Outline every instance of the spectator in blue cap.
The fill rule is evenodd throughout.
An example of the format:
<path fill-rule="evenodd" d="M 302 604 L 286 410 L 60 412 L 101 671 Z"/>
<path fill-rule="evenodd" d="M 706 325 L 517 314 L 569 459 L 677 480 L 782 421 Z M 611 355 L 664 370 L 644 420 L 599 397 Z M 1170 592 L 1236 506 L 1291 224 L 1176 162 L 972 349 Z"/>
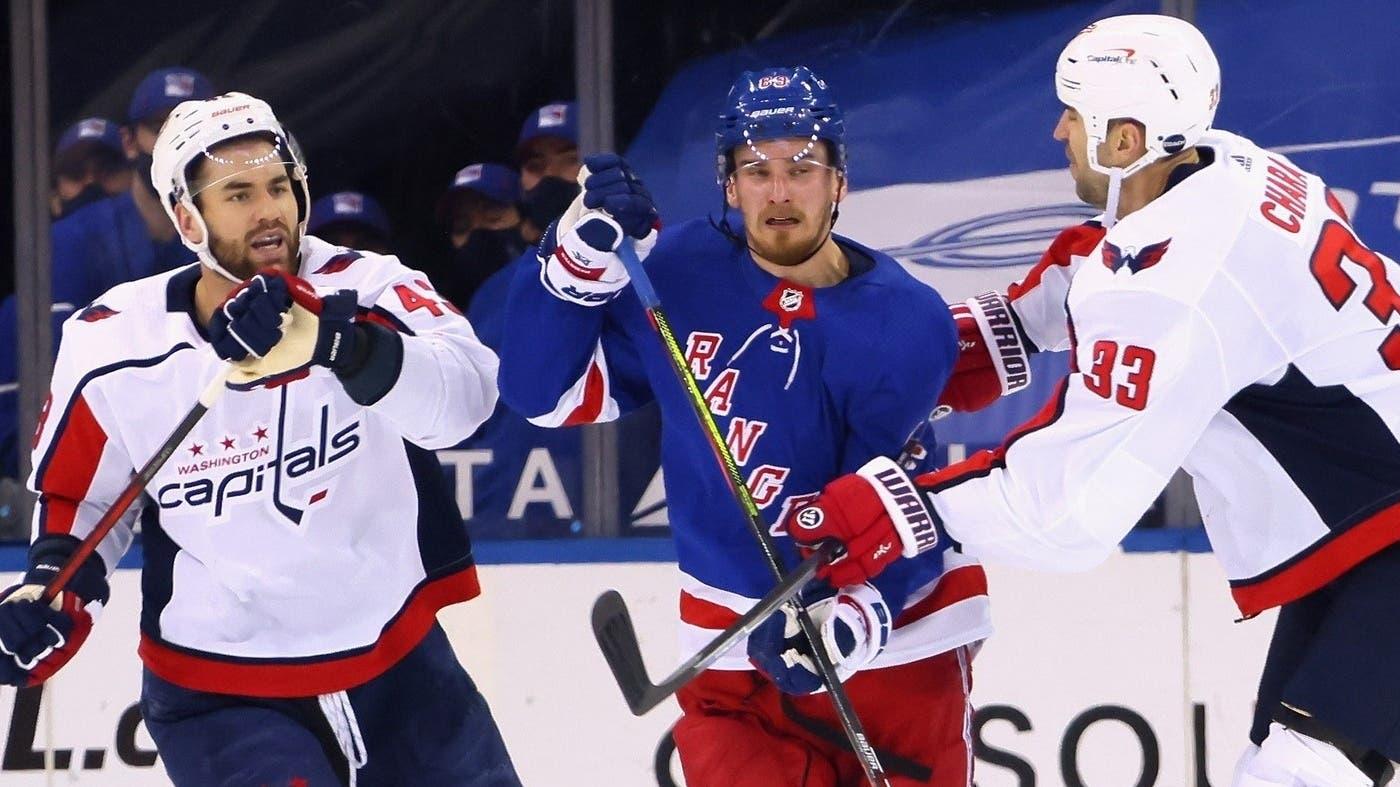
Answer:
<path fill-rule="evenodd" d="M 125 156 L 120 128 L 114 123 L 99 116 L 81 119 L 68 128 L 60 137 L 53 155 L 53 192 L 51 196 L 51 209 L 54 219 L 60 218 L 87 204 L 124 192 L 130 188 L 132 175 Z"/>
<path fill-rule="evenodd" d="M 127 190 L 115 196 L 93 202 L 70 212 L 52 225 L 53 302 L 58 313 L 80 308 L 98 295 L 118 284 L 177 267 L 194 260 L 194 255 L 181 243 L 150 182 L 150 162 L 156 133 L 170 111 L 183 100 L 212 98 L 214 90 L 206 77 L 188 68 L 166 68 L 148 74 L 137 86 L 129 106 L 126 126 L 121 129 L 123 147 L 134 174 Z"/>
<path fill-rule="evenodd" d="M 581 164 L 578 148 L 577 105 L 573 102 L 556 102 L 539 107 L 525 119 L 516 146 L 516 161 L 520 168 L 523 217 L 522 235 L 531 243 L 537 242 L 549 224 L 561 215 L 580 191 L 576 180 Z"/>
<path fill-rule="evenodd" d="M 367 194 L 356 191 L 341 191 L 319 198 L 312 203 L 306 232 L 333 244 L 354 249 L 362 249 L 381 254 L 392 254 L 389 245 L 392 235 L 391 227 L 387 215 L 377 200 Z"/>
<path fill-rule="evenodd" d="M 473 292 L 492 274 L 523 253 L 529 245 L 521 232 L 519 176 L 509 167 L 494 162 L 468 165 L 457 172 L 438 206 L 438 218 L 446 225 L 453 252 L 452 260 L 440 273 L 436 282 L 439 292 L 465 312 Z"/>

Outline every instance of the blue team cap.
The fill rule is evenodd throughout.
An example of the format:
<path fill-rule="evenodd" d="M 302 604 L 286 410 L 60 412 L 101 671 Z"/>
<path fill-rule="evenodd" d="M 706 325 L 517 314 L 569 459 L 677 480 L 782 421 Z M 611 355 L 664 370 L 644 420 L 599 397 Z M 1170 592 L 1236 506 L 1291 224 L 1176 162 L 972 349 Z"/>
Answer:
<path fill-rule="evenodd" d="M 516 148 L 517 158 L 525 145 L 536 138 L 546 136 L 560 137 L 577 145 L 578 139 L 577 108 L 576 102 L 561 102 L 541 106 L 528 116 L 522 126 Z"/>
<path fill-rule="evenodd" d="M 213 98 L 215 94 L 212 84 L 207 77 L 195 70 L 181 67 L 158 69 L 150 73 L 139 83 L 133 94 L 128 111 L 128 123 L 135 123 L 168 113 L 181 102 L 189 100 L 201 100 Z"/>
<path fill-rule="evenodd" d="M 112 150 L 119 154 L 123 154 L 124 150 L 119 128 L 115 123 L 100 117 L 93 117 L 80 120 L 64 131 L 56 146 L 55 157 L 61 156 L 81 145 L 91 145 Z"/>
<path fill-rule="evenodd" d="M 372 229 L 386 239 L 390 237 L 391 231 L 387 215 L 380 204 L 372 197 L 364 193 L 352 191 L 342 191 L 325 196 L 314 201 L 311 207 L 306 231 L 313 234 L 322 228 L 330 225 L 343 223 L 356 224 Z"/>
<path fill-rule="evenodd" d="M 494 201 L 513 205 L 519 202 L 519 177 L 514 170 L 504 165 L 492 163 L 479 163 L 467 166 L 457 172 L 448 190 L 448 195 L 466 191 L 472 191 Z"/>

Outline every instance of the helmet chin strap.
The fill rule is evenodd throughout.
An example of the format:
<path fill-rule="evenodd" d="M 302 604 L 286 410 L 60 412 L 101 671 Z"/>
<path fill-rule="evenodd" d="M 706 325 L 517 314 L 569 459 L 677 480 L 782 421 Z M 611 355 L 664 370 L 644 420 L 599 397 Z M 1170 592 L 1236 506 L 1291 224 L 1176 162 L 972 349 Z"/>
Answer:
<path fill-rule="evenodd" d="M 1150 151 L 1145 153 L 1126 167 L 1102 165 L 1098 160 L 1097 149 L 1105 140 L 1090 137 L 1086 146 L 1091 170 L 1108 175 L 1108 186 L 1105 204 L 1104 225 L 1105 230 L 1110 229 L 1116 224 L 1122 184 L 1124 180 L 1158 159 Z"/>

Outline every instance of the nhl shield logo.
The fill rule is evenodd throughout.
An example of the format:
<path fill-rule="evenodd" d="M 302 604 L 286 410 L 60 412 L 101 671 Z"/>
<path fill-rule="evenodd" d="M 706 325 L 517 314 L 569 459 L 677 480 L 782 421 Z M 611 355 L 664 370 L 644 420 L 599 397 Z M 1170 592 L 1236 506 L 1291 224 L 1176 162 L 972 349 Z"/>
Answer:
<path fill-rule="evenodd" d="M 804 293 L 800 290 L 792 288 L 784 288 L 779 298 L 779 306 L 783 311 L 791 313 L 800 310 L 804 299 Z"/>

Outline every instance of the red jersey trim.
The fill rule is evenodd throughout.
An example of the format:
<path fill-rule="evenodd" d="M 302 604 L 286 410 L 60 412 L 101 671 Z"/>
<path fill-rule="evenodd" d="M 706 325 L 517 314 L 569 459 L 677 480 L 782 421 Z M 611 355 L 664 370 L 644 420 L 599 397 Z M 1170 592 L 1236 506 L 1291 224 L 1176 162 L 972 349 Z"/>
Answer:
<path fill-rule="evenodd" d="M 988 586 L 985 572 L 981 565 L 967 565 L 949 571 L 939 578 L 937 586 L 931 594 L 913 605 L 907 607 L 896 617 L 894 628 L 897 629 L 936 613 L 954 604 L 977 597 L 984 597 L 988 595 Z"/>
<path fill-rule="evenodd" d="M 85 397 L 80 394 L 75 399 L 61 426 L 62 432 L 55 437 L 51 454 L 42 472 L 38 485 L 42 493 L 41 504 L 44 510 L 41 518 L 43 534 L 71 534 L 76 519 L 78 502 L 86 498 L 101 459 L 108 437 L 92 413 Z"/>
<path fill-rule="evenodd" d="M 473 598 L 480 593 L 476 567 L 470 566 L 461 571 L 421 584 L 373 645 L 352 655 L 326 657 L 318 661 L 293 663 L 271 659 L 235 659 L 173 648 L 143 633 L 138 652 L 146 666 L 163 679 L 189 689 L 214 693 L 277 698 L 313 696 L 342 690 L 365 683 L 386 671 L 415 647 L 430 630 L 441 608 Z"/>
<path fill-rule="evenodd" d="M 980 565 L 967 565 L 952 570 L 940 577 L 934 591 L 914 605 L 906 607 L 896 618 L 894 628 L 897 629 L 934 614 L 961 601 L 987 595 L 988 591 L 985 572 Z M 740 617 L 739 613 L 720 604 L 699 598 L 682 590 L 680 598 L 680 616 L 684 623 L 707 629 L 722 630 L 733 624 Z"/>
<path fill-rule="evenodd" d="M 1086 256 L 1106 234 L 1106 230 L 1098 222 L 1088 222 L 1064 229 L 1055 239 L 1042 257 L 1020 283 L 1010 285 L 1007 290 L 1008 301 L 1015 301 L 1038 287 L 1046 270 L 1052 267 L 1065 267 L 1071 264 L 1071 256 Z"/>
<path fill-rule="evenodd" d="M 1006 466 L 1006 454 L 1016 441 L 1057 421 L 1063 412 L 1069 377 L 1065 376 L 1050 398 L 1038 413 L 1013 430 L 1002 445 L 994 449 L 980 451 L 965 459 L 936 471 L 924 474 L 915 479 L 917 487 L 927 492 L 937 493 L 968 480 L 988 475 L 993 469 Z"/>
<path fill-rule="evenodd" d="M 569 426 L 594 423 L 601 414 L 606 396 L 606 383 L 603 373 L 596 361 L 591 363 L 585 378 L 583 393 L 583 401 L 569 413 L 562 425 Z"/>
<path fill-rule="evenodd" d="M 1245 616 L 1251 617 L 1271 608 L 1296 600 L 1321 588 L 1376 553 L 1400 541 L 1400 504 L 1395 504 L 1376 513 L 1344 530 L 1334 531 L 1291 562 L 1254 578 L 1231 581 L 1231 593 L 1238 607 Z"/>

